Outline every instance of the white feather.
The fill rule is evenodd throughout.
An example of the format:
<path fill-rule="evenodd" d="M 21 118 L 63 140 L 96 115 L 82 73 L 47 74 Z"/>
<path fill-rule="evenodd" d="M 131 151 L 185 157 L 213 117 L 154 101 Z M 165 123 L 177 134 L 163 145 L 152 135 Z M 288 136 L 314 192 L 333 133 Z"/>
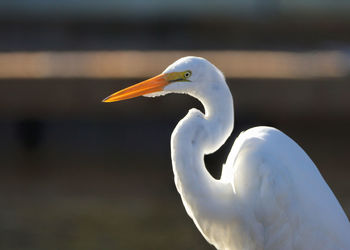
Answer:
<path fill-rule="evenodd" d="M 236 140 L 229 155 L 220 180 L 215 180 L 207 171 L 204 164 L 204 155 L 216 151 L 226 140 L 233 130 L 233 100 L 222 73 L 204 58 L 186 57 L 169 66 L 164 73 L 192 70 L 191 82 L 176 82 L 169 85 L 159 94 L 176 93 L 187 93 L 199 99 L 205 107 L 205 115 L 194 108 L 181 120 L 173 132 L 171 140 L 172 160 L 176 186 L 187 212 L 207 241 L 219 249 L 240 249 L 253 250 L 262 249 L 271 250 L 350 249 L 350 225 L 348 219 L 336 198 L 322 177 L 315 165 L 299 145 L 279 130 L 268 127 L 256 127 L 243 132 Z"/>

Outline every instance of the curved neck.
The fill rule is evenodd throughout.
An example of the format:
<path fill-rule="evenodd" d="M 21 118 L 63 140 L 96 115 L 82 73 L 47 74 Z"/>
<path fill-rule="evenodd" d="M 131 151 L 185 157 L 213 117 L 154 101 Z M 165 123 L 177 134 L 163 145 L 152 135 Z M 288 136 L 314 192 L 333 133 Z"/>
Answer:
<path fill-rule="evenodd" d="M 234 116 L 233 99 L 229 89 L 225 82 L 219 87 L 204 90 L 204 93 L 197 93 L 193 96 L 200 100 L 204 107 L 205 111 L 205 119 L 203 122 L 205 127 L 208 132 L 208 137 L 203 139 L 207 141 L 206 143 L 205 154 L 209 154 L 214 152 L 218 150 L 225 142 L 232 132 L 234 124 Z M 194 130 L 197 128 L 193 128 Z"/>
<path fill-rule="evenodd" d="M 227 206 L 232 199 L 232 187 L 228 184 L 215 179 L 210 174 L 206 169 L 204 162 L 204 155 L 216 151 L 226 140 L 233 130 L 233 99 L 225 82 L 218 88 L 212 88 L 210 93 L 199 93 L 191 94 L 203 103 L 205 110 L 205 114 L 195 109 L 191 109 L 187 115 L 179 122 L 172 135 L 171 142 L 172 159 L 175 182 L 177 189 L 180 194 L 187 212 L 194 221 L 201 232 L 206 231 L 205 227 L 208 223 L 211 217 L 205 215 L 213 214 L 207 209 L 214 209 L 215 213 L 219 213 L 223 214 L 228 211 Z"/>

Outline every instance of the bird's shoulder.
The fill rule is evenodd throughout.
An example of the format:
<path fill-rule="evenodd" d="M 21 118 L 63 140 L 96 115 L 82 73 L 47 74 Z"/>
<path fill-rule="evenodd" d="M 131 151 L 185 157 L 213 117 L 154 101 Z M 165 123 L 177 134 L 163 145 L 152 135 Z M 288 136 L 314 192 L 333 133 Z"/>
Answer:
<path fill-rule="evenodd" d="M 236 140 L 228 157 L 225 167 L 231 168 L 231 177 L 236 188 L 241 192 L 251 192 L 255 195 L 269 195 L 274 194 L 275 198 L 279 196 L 283 199 L 283 194 L 288 192 L 288 190 L 292 184 L 291 175 L 291 170 L 294 166 L 293 157 L 287 156 L 289 154 L 296 154 L 290 149 L 297 146 L 293 145 L 293 141 L 281 131 L 275 128 L 262 126 L 253 128 L 241 133 Z"/>
<path fill-rule="evenodd" d="M 275 149 L 276 149 L 274 145 L 278 144 L 285 139 L 286 135 L 277 129 L 272 127 L 261 126 L 255 127 L 242 132 L 240 134 L 236 139 L 229 154 L 226 162 L 223 169 L 222 175 L 222 179 L 225 179 L 230 182 L 233 175 L 234 167 L 238 162 L 241 164 L 247 165 L 246 163 L 250 163 L 249 165 L 253 165 L 253 161 L 256 166 L 260 166 L 262 162 L 266 161 L 265 157 L 271 157 L 271 154 L 276 154 Z M 247 158 L 249 153 L 249 159 Z"/>

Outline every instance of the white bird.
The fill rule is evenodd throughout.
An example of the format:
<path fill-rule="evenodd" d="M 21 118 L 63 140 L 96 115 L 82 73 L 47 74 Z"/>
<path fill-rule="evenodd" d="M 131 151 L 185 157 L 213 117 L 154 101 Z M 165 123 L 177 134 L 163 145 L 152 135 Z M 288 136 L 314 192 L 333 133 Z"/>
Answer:
<path fill-rule="evenodd" d="M 177 125 L 171 136 L 171 156 L 176 187 L 181 196 L 185 209 L 207 241 L 219 249 L 255 250 L 259 249 L 274 250 L 288 250 L 293 249 L 304 250 L 339 249 L 350 250 L 350 223 L 341 206 L 313 162 L 298 144 L 279 130 L 269 127 L 255 127 L 240 134 L 234 143 L 219 180 L 212 177 L 206 169 L 203 156 L 214 152 L 227 140 L 233 129 L 234 115 L 232 97 L 223 75 L 217 68 L 205 59 L 197 57 L 184 57 L 171 64 L 162 74 L 117 92 L 106 98 L 103 102 L 114 102 L 143 95 L 153 97 L 171 93 L 179 93 L 188 94 L 200 100 L 204 107 L 205 113 L 193 108 Z"/>

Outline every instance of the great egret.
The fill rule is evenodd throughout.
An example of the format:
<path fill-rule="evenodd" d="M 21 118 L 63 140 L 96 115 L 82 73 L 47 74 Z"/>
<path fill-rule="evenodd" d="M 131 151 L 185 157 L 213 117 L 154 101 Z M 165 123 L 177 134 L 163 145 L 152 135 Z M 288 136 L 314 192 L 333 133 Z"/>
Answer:
<path fill-rule="evenodd" d="M 205 168 L 204 155 L 214 152 L 226 141 L 233 129 L 234 118 L 232 97 L 223 75 L 217 68 L 205 59 L 197 57 L 184 57 L 171 64 L 162 74 L 117 92 L 106 98 L 103 102 L 113 102 L 140 96 L 154 97 L 170 93 L 179 93 L 188 94 L 200 100 L 205 107 L 205 114 L 196 109 L 191 109 L 188 113 L 177 125 L 171 136 L 171 154 L 176 186 L 188 214 L 207 241 L 219 249 L 243 249 L 247 250 L 264 249 L 269 250 L 310 249 L 350 249 L 350 223 L 338 201 L 312 161 L 299 145 L 279 130 L 269 127 L 256 127 L 241 133 L 234 143 L 219 180 L 214 179 Z"/>

